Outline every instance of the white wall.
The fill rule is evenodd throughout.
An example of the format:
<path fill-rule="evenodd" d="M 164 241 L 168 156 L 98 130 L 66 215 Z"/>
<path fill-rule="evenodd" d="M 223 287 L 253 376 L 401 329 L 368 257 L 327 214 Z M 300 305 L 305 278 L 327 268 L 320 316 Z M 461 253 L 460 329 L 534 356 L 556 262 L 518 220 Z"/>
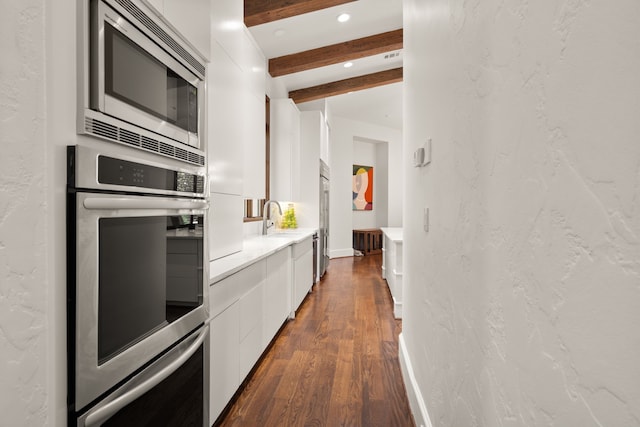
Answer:
<path fill-rule="evenodd" d="M 46 214 L 50 211 L 47 201 L 46 147 L 46 98 L 44 50 L 45 22 L 45 2 L 38 0 L 25 2 L 3 2 L 0 8 L 0 51 L 3 57 L 0 69 L 0 142 L 3 152 L 0 158 L 0 266 L 0 376 L 0 411 L 3 425 L 44 425 L 50 418 L 49 406 L 52 398 L 49 379 L 50 373 L 46 364 L 48 349 L 48 320 L 50 312 L 47 302 L 47 290 L 50 284 L 47 268 L 48 223 Z"/>
<path fill-rule="evenodd" d="M 374 171 L 374 209 L 377 202 L 382 209 L 376 210 L 376 228 L 388 226 L 389 210 L 400 211 L 402 210 L 389 206 L 389 161 L 388 150 L 389 144 L 387 142 L 374 144 L 377 168 Z M 395 189 L 395 191 L 401 192 L 400 187 Z M 401 175 L 402 171 L 396 171 L 396 173 Z"/>
<path fill-rule="evenodd" d="M 65 219 L 66 145 L 75 144 L 79 137 L 75 134 L 76 88 L 76 40 L 75 23 L 76 3 L 72 1 L 58 2 L 53 9 L 41 0 L 31 0 L 23 2 L 3 2 L 0 8 L 0 51 L 3 59 L 0 68 L 0 141 L 3 151 L 0 161 L 0 263 L 2 270 L 0 278 L 0 411 L 3 425 L 66 425 L 66 326 Z"/>
<path fill-rule="evenodd" d="M 329 245 L 331 257 L 351 256 L 353 252 L 352 245 L 352 171 L 354 155 L 354 139 L 383 141 L 388 144 L 389 159 L 388 163 L 389 189 L 389 193 L 388 214 L 388 226 L 401 226 L 402 210 L 401 196 L 402 190 L 402 171 L 400 162 L 402 157 L 402 131 L 377 125 L 348 119 L 329 114 L 330 138 L 330 165 L 331 174 L 330 185 L 330 236 Z M 377 202 L 374 196 L 374 210 Z M 397 202 L 392 204 L 392 197 Z M 374 181 L 374 191 L 377 186 Z"/>
<path fill-rule="evenodd" d="M 404 279 L 403 339 L 407 352 L 400 355 L 411 364 L 416 381 L 407 381 L 414 404 L 419 397 L 411 391 L 420 390 L 434 426 L 640 426 L 640 142 L 640 83 L 640 2 L 624 0 L 615 3 L 586 1 L 433 1 L 405 0 L 404 46 L 405 154 L 414 151 L 426 138 L 433 137 L 433 162 L 423 169 L 409 167 L 410 156 L 405 156 Z M 430 207 L 430 232 L 422 230 L 422 208 Z"/>

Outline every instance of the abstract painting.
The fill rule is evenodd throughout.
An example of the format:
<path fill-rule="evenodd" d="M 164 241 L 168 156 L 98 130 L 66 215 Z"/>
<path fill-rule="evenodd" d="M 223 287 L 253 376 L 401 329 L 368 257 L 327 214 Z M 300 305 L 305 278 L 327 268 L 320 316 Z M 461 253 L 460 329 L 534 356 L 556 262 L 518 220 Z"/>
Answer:
<path fill-rule="evenodd" d="M 352 194 L 353 210 L 373 210 L 373 167 L 371 166 L 353 165 L 352 188 Z"/>

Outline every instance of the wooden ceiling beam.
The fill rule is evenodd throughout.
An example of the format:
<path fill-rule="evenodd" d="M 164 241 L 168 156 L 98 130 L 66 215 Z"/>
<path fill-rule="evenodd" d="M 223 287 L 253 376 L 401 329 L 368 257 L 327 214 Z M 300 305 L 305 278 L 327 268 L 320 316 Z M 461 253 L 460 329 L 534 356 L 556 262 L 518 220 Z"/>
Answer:
<path fill-rule="evenodd" d="M 302 103 L 355 91 L 367 89 L 388 84 L 399 82 L 403 80 L 403 68 L 393 69 L 343 80 L 338 81 L 307 88 L 292 91 L 287 95 L 296 103 Z"/>
<path fill-rule="evenodd" d="M 323 9 L 355 1 L 356 0 L 244 0 L 244 21 L 246 26 L 249 27 L 290 17 Z"/>
<path fill-rule="evenodd" d="M 403 29 L 383 33 L 310 50 L 275 58 L 269 60 L 269 72 L 272 77 L 276 77 L 343 62 L 359 59 L 365 57 L 402 49 L 403 45 Z"/>

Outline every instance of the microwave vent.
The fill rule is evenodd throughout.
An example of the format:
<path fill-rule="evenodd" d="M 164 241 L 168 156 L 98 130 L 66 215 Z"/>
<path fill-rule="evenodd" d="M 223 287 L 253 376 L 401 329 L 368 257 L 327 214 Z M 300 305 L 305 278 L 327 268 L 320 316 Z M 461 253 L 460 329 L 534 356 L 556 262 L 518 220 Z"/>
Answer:
<path fill-rule="evenodd" d="M 174 157 L 175 152 L 174 147 L 170 145 L 163 142 L 159 142 L 159 152 L 164 155 Z"/>
<path fill-rule="evenodd" d="M 127 130 L 125 129 L 120 129 L 120 135 L 119 140 L 124 143 L 127 144 L 139 147 L 140 145 L 141 147 L 141 135 L 138 134 Z"/>
<path fill-rule="evenodd" d="M 143 136 L 142 135 L 141 142 L 141 147 L 144 149 L 151 151 L 158 152 L 159 150 L 159 141 Z"/>
<path fill-rule="evenodd" d="M 107 139 L 113 141 L 122 143 L 183 161 L 201 166 L 204 166 L 204 156 L 173 146 L 169 144 L 105 122 L 89 117 L 85 117 L 85 131 L 89 134 Z"/>
<path fill-rule="evenodd" d="M 188 152 L 188 161 L 191 163 L 201 164 L 200 162 L 202 157 L 196 153 Z M 202 165 L 203 163 L 204 165 L 203 159 L 202 160 Z"/>
<path fill-rule="evenodd" d="M 186 150 L 178 148 L 176 148 L 176 157 L 177 157 L 183 160 L 188 161 L 188 153 Z"/>
<path fill-rule="evenodd" d="M 172 37 L 168 34 L 130 0 L 116 0 L 117 3 L 125 9 L 142 24 L 146 28 L 161 40 L 180 57 L 191 65 L 200 75 L 204 80 L 205 70 L 205 66 L 202 64 L 185 49 Z"/>
<path fill-rule="evenodd" d="M 100 136 L 108 139 L 117 140 L 118 138 L 118 127 L 98 120 L 87 119 L 86 128 L 87 131 L 97 136 Z"/>

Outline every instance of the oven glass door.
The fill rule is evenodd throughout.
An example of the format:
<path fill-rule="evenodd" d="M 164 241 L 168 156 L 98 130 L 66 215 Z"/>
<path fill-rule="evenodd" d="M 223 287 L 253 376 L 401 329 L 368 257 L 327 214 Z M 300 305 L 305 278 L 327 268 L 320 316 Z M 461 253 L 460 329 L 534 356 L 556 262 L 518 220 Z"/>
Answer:
<path fill-rule="evenodd" d="M 203 237 L 201 224 L 203 219 L 193 215 L 104 218 L 99 219 L 98 363 L 102 363 L 159 329 L 187 314 L 202 305 Z"/>
<path fill-rule="evenodd" d="M 204 222 L 206 201 L 198 200 L 78 192 L 77 196 L 76 315 L 76 409 L 80 409 L 103 393 L 204 322 L 207 317 L 206 290 L 203 265 Z"/>

